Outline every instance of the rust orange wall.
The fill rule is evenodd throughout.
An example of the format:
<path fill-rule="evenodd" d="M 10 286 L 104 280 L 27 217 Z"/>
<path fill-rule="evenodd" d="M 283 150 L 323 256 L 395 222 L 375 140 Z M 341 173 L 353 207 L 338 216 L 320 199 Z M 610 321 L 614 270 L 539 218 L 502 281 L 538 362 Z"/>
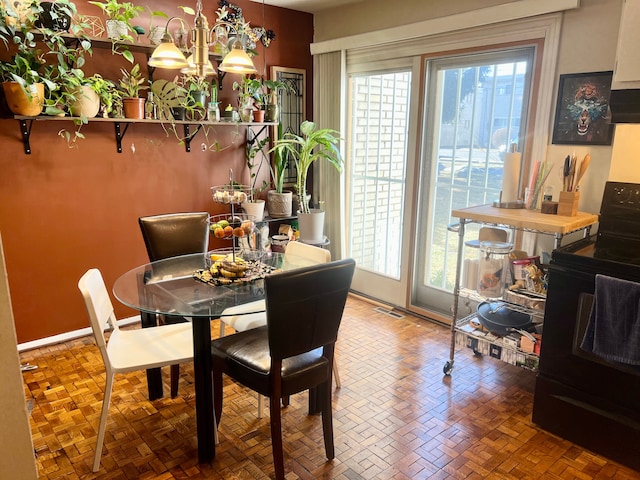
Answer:
<path fill-rule="evenodd" d="M 208 134 L 209 141 L 217 140 L 226 149 L 222 152 L 202 151 L 200 146 L 206 138 L 201 131 L 193 142 L 191 153 L 186 153 L 173 134 L 165 134 L 161 125 L 135 124 L 130 126 L 124 138 L 122 155 L 116 152 L 113 124 L 95 122 L 81 127 L 86 139 L 79 141 L 76 148 L 69 148 L 57 131 L 76 128 L 68 121 L 35 122 L 31 138 L 32 154 L 25 156 L 17 120 L 3 119 L 0 123 L 0 228 L 2 234 L 17 334 L 20 343 L 86 327 L 88 320 L 76 283 L 85 270 L 94 267 L 101 269 L 109 290 L 118 275 L 148 260 L 137 222 L 139 216 L 162 213 L 189 211 L 221 212 L 220 207 L 213 204 L 208 187 L 228 181 L 230 167 L 241 181 L 248 182 L 243 149 L 246 128 L 233 126 L 211 128 Z M 311 93 L 312 63 L 309 48 L 313 35 L 312 15 L 266 6 L 265 10 L 266 28 L 272 28 L 277 36 L 268 49 L 258 47 L 259 55 L 253 60 L 260 71 L 266 49 L 267 67 L 275 65 L 307 69 L 307 91 Z M 115 79 L 125 61 L 106 50 L 95 49 L 87 72 L 100 71 L 105 77 Z M 262 5 L 238 0 L 236 4 L 243 8 L 245 19 L 257 26 L 262 25 Z M 228 75 L 224 80 L 221 101 L 236 102 L 231 86 L 238 76 Z M 153 8 L 176 14 L 174 6 L 185 2 L 153 2 Z M 81 0 L 76 3 L 81 14 L 101 15 L 98 9 Z M 136 314 L 114 300 L 117 317 Z M 214 18 L 215 6 L 209 6 L 205 12 L 211 22 Z M 143 65 L 146 59 L 138 55 L 137 60 Z M 146 28 L 149 20 L 138 22 Z"/>

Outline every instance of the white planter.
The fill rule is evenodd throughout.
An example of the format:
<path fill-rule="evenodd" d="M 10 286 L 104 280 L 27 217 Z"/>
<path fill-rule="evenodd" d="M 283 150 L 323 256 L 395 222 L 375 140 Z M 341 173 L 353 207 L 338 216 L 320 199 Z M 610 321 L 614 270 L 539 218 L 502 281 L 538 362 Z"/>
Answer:
<path fill-rule="evenodd" d="M 164 35 L 166 31 L 165 27 L 156 26 L 152 26 L 150 29 L 148 36 L 150 43 L 154 45 L 159 45 L 161 42 Z"/>
<path fill-rule="evenodd" d="M 258 222 L 263 220 L 264 213 L 265 201 L 260 199 L 253 202 L 246 202 L 242 203 L 242 207 L 248 215 L 254 216 L 254 221 Z"/>
<path fill-rule="evenodd" d="M 319 209 L 310 209 L 310 214 L 298 212 L 298 225 L 300 233 L 300 242 L 312 244 L 319 244 L 324 242 L 324 211 Z"/>
<path fill-rule="evenodd" d="M 110 39 L 120 39 L 128 34 L 128 31 L 126 22 L 119 20 L 115 20 L 109 19 L 105 21 L 106 25 L 107 37 Z"/>
<path fill-rule="evenodd" d="M 100 108 L 100 99 L 96 92 L 89 86 L 82 86 L 72 92 L 75 97 L 75 101 L 69 105 L 69 109 L 72 115 L 77 117 L 84 116 L 88 118 L 92 118 L 96 116 Z"/>
<path fill-rule="evenodd" d="M 290 192 L 277 193 L 274 189 L 268 192 L 268 206 L 269 216 L 275 218 L 284 218 L 292 216 L 292 200 L 293 194 Z"/>

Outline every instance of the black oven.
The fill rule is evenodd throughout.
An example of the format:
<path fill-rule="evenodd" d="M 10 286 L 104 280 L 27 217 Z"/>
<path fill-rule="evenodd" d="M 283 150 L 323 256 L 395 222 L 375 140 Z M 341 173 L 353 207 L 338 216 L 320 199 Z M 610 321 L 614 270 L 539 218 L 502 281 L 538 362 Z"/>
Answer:
<path fill-rule="evenodd" d="M 603 199 L 598 235 L 553 251 L 549 272 L 549 279 L 543 336 L 533 409 L 533 421 L 544 429 L 637 470 L 640 470 L 640 366 L 628 363 L 614 362 L 587 351 L 581 347 L 589 322 L 594 299 L 596 274 L 603 275 L 640 284 L 640 248 L 635 248 L 640 242 L 634 235 L 640 231 L 640 219 L 637 225 L 622 227 L 610 212 L 612 208 L 624 214 L 624 222 L 640 213 L 640 185 L 607 182 Z"/>

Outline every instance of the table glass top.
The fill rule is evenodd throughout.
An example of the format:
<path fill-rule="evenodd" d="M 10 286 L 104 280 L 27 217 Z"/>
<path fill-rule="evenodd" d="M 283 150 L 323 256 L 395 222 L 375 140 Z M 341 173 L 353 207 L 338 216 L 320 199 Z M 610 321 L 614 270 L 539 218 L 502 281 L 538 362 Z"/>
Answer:
<path fill-rule="evenodd" d="M 212 264 L 210 254 L 193 254 L 161 260 L 137 267 L 125 273 L 115 281 L 113 288 L 114 296 L 122 303 L 134 309 L 150 313 L 188 317 L 204 317 L 208 318 L 221 316 L 225 309 L 263 299 L 265 294 L 263 278 L 235 283 L 216 285 L 199 280 L 193 275 L 197 272 L 208 269 Z M 301 257 L 268 252 L 259 260 L 268 270 L 289 270 L 311 265 L 313 262 Z M 254 312 L 248 308 L 244 313 L 256 313 L 263 310 L 259 309 Z"/>

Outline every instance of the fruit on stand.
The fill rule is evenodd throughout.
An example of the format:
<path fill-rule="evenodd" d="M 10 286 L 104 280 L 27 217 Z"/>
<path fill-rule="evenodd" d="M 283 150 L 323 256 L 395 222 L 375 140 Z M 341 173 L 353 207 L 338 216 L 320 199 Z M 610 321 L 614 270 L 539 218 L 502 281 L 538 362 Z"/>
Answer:
<path fill-rule="evenodd" d="M 250 235 L 256 226 L 252 220 L 244 220 L 236 215 L 226 220 L 220 220 L 210 224 L 210 230 L 214 237 L 220 239 L 236 237 L 241 238 Z"/>
<path fill-rule="evenodd" d="M 215 201 L 219 203 L 228 204 L 232 203 L 237 204 L 241 204 L 247 200 L 247 195 L 244 191 L 236 190 L 232 191 L 224 190 L 218 190 L 213 193 L 214 202 Z"/>

